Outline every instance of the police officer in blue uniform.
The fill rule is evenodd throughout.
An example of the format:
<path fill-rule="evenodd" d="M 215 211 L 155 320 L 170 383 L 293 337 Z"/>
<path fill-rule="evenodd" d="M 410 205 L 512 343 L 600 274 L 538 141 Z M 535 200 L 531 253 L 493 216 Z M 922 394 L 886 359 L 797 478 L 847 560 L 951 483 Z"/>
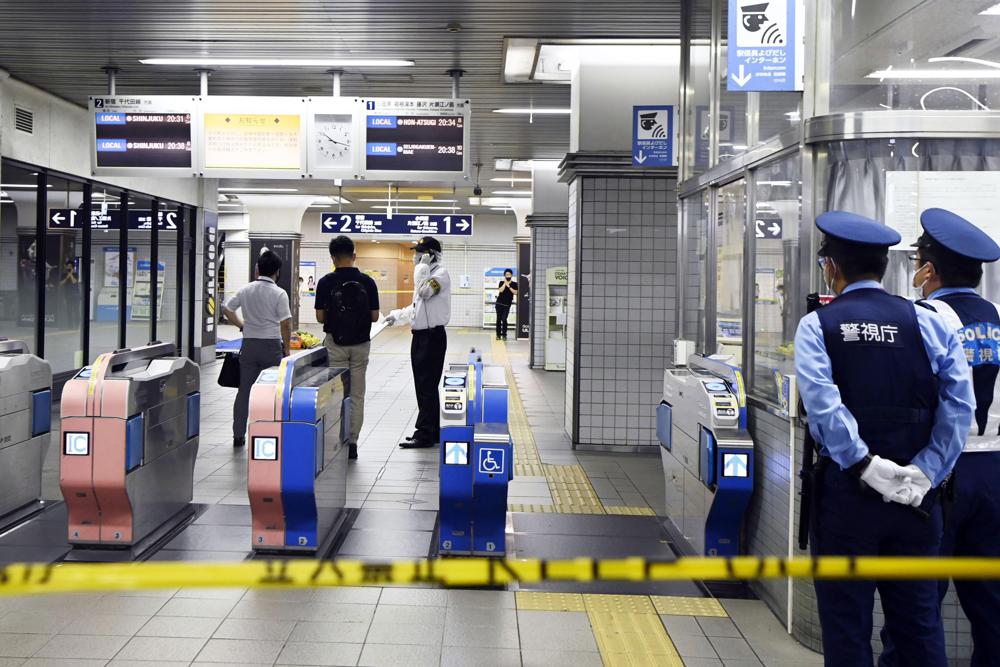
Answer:
<path fill-rule="evenodd" d="M 820 215 L 815 224 L 825 235 L 818 255 L 825 281 L 838 298 L 802 319 L 794 340 L 798 387 L 820 455 L 813 484 L 816 497 L 811 539 L 814 555 L 936 556 L 942 535 L 942 512 L 934 491 L 950 471 L 961 452 L 974 410 L 973 390 L 965 355 L 953 330 L 937 314 L 884 291 L 880 283 L 888 264 L 888 248 L 901 240 L 898 232 L 856 214 L 835 211 Z M 936 581 L 815 581 L 826 665 L 873 665 L 871 638 L 874 595 L 877 588 L 885 615 L 885 627 L 905 665 L 947 665 Z"/>
<path fill-rule="evenodd" d="M 1000 260 L 1000 245 L 966 219 L 944 209 L 928 209 L 920 216 L 924 232 L 916 244 L 914 285 L 926 299 L 920 303 L 941 315 L 958 336 L 971 369 L 976 403 L 975 415 L 963 452 L 954 468 L 950 482 L 954 501 L 946 517 L 941 555 L 973 557 L 1000 557 L 1000 390 L 1000 306 L 985 299 L 976 292 L 983 275 L 983 264 Z M 1000 580 L 957 580 L 955 586 L 962 607 L 972 626 L 973 650 L 971 663 L 974 667 L 1000 664 Z M 949 585 L 947 581 L 941 584 L 940 593 L 942 600 Z"/>

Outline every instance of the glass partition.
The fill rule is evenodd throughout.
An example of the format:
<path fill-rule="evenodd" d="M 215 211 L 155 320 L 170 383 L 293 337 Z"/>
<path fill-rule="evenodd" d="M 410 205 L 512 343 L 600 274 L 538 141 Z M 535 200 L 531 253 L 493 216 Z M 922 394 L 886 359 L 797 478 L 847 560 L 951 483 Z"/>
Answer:
<path fill-rule="evenodd" d="M 38 173 L 5 162 L 0 169 L 0 337 L 24 340 L 33 351 L 37 349 L 35 338 L 35 316 L 37 307 L 36 270 L 36 214 Z"/>
<path fill-rule="evenodd" d="M 744 251 L 746 211 L 745 180 L 741 179 L 719 188 L 717 196 L 716 245 L 716 346 L 718 353 L 731 356 L 735 365 L 742 366 L 742 349 L 744 333 L 743 291 L 744 281 Z"/>
<path fill-rule="evenodd" d="M 708 233 L 707 225 L 709 218 L 710 191 L 705 191 L 681 201 L 684 208 L 686 245 L 685 254 L 686 271 L 683 277 L 685 283 L 684 302 L 682 306 L 685 310 L 683 317 L 684 329 L 682 333 L 684 338 L 695 342 L 697 351 L 704 352 L 706 348 L 706 306 L 708 298 L 708 284 L 704 273 L 707 265 Z"/>
<path fill-rule="evenodd" d="M 104 186 L 95 184 L 92 191 L 91 276 L 90 295 L 91 319 L 90 330 L 89 363 L 100 354 L 120 348 L 118 328 L 120 306 L 119 291 L 119 243 L 120 231 L 111 223 L 119 217 L 122 191 Z M 130 274 L 126 279 L 133 279 Z"/>
<path fill-rule="evenodd" d="M 1000 42 L 993 38 L 1000 32 L 1000 15 L 995 2 L 957 2 L 953 0 L 896 0 L 892 2 L 858 2 L 854 0 L 832 0 L 817 6 L 828 8 L 829 14 L 817 16 L 817 38 L 829 40 L 829 109 L 830 113 L 877 109 L 982 110 L 995 109 L 1000 86 L 996 73 L 1000 63 Z"/>
<path fill-rule="evenodd" d="M 129 203 L 129 218 L 137 222 L 130 225 L 127 239 L 129 250 L 128 265 L 130 274 L 128 285 L 126 311 L 127 315 L 126 338 L 126 346 L 131 348 L 145 345 L 152 340 L 151 325 L 153 314 L 151 310 L 152 271 L 151 266 L 151 225 L 153 202 L 149 198 L 132 194 Z"/>
<path fill-rule="evenodd" d="M 754 307 L 753 362 L 750 371 L 752 392 L 778 402 L 782 375 L 794 373 L 794 350 L 792 345 L 797 324 L 798 278 L 798 234 L 801 211 L 801 158 L 797 152 L 791 156 L 757 169 L 754 173 Z"/>
<path fill-rule="evenodd" d="M 48 228 L 46 233 L 47 255 L 45 345 L 45 357 L 51 363 L 54 374 L 74 370 L 84 365 L 83 317 L 82 264 L 84 260 L 83 227 L 87 218 L 83 209 L 83 183 L 54 177 L 48 178 L 47 211 Z"/>
<path fill-rule="evenodd" d="M 180 340 L 175 340 L 177 336 L 176 327 L 178 315 L 177 310 L 178 291 L 177 276 L 177 264 L 180 260 L 177 251 L 177 236 L 184 222 L 184 208 L 174 204 L 160 201 L 160 217 L 162 221 L 158 233 L 159 289 L 156 339 L 163 341 L 174 341 L 180 346 Z"/>

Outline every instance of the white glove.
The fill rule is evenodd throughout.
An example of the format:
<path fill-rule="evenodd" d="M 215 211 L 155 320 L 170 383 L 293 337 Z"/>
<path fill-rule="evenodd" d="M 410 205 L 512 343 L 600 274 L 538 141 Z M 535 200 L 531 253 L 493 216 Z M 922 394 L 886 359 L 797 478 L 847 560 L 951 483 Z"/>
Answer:
<path fill-rule="evenodd" d="M 915 507 L 919 506 L 926 495 L 932 488 L 932 483 L 922 470 L 915 465 L 911 464 L 903 468 L 910 480 L 910 497 L 909 504 Z"/>
<path fill-rule="evenodd" d="M 912 495 L 911 480 L 908 470 L 891 461 L 882 458 L 876 455 L 861 474 L 861 480 L 882 495 L 885 502 L 893 501 L 903 504 L 910 504 Z"/>
<path fill-rule="evenodd" d="M 415 265 L 414 274 L 414 284 L 419 286 L 423 282 L 430 276 L 431 268 L 429 264 L 423 263 Z"/>
<path fill-rule="evenodd" d="M 391 314 L 386 316 L 383 321 L 386 326 L 389 327 L 393 326 L 396 322 L 396 317 Z"/>

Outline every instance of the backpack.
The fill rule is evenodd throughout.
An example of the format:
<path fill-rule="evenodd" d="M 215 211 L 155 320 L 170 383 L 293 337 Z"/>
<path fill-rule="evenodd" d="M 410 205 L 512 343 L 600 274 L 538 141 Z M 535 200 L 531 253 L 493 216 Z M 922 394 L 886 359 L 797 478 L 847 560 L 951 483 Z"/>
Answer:
<path fill-rule="evenodd" d="M 367 291 L 361 283 L 351 279 L 334 288 L 326 313 L 326 320 L 330 325 L 330 333 L 335 343 L 339 345 L 356 345 L 369 340 L 371 324 L 371 316 Z"/>

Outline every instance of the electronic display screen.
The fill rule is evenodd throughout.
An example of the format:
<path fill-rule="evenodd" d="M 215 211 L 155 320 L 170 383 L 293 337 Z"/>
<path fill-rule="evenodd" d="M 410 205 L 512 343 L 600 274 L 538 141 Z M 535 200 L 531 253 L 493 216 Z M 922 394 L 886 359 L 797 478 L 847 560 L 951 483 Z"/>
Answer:
<path fill-rule="evenodd" d="M 101 168 L 192 168 L 192 115 L 188 113 L 162 113 L 158 112 L 104 111 L 97 109 L 95 113 L 96 167 Z"/>
<path fill-rule="evenodd" d="M 464 115 L 419 116 L 401 115 L 368 115 L 366 122 L 366 169 L 374 171 L 407 171 L 460 172 L 464 171 L 465 121 Z"/>

